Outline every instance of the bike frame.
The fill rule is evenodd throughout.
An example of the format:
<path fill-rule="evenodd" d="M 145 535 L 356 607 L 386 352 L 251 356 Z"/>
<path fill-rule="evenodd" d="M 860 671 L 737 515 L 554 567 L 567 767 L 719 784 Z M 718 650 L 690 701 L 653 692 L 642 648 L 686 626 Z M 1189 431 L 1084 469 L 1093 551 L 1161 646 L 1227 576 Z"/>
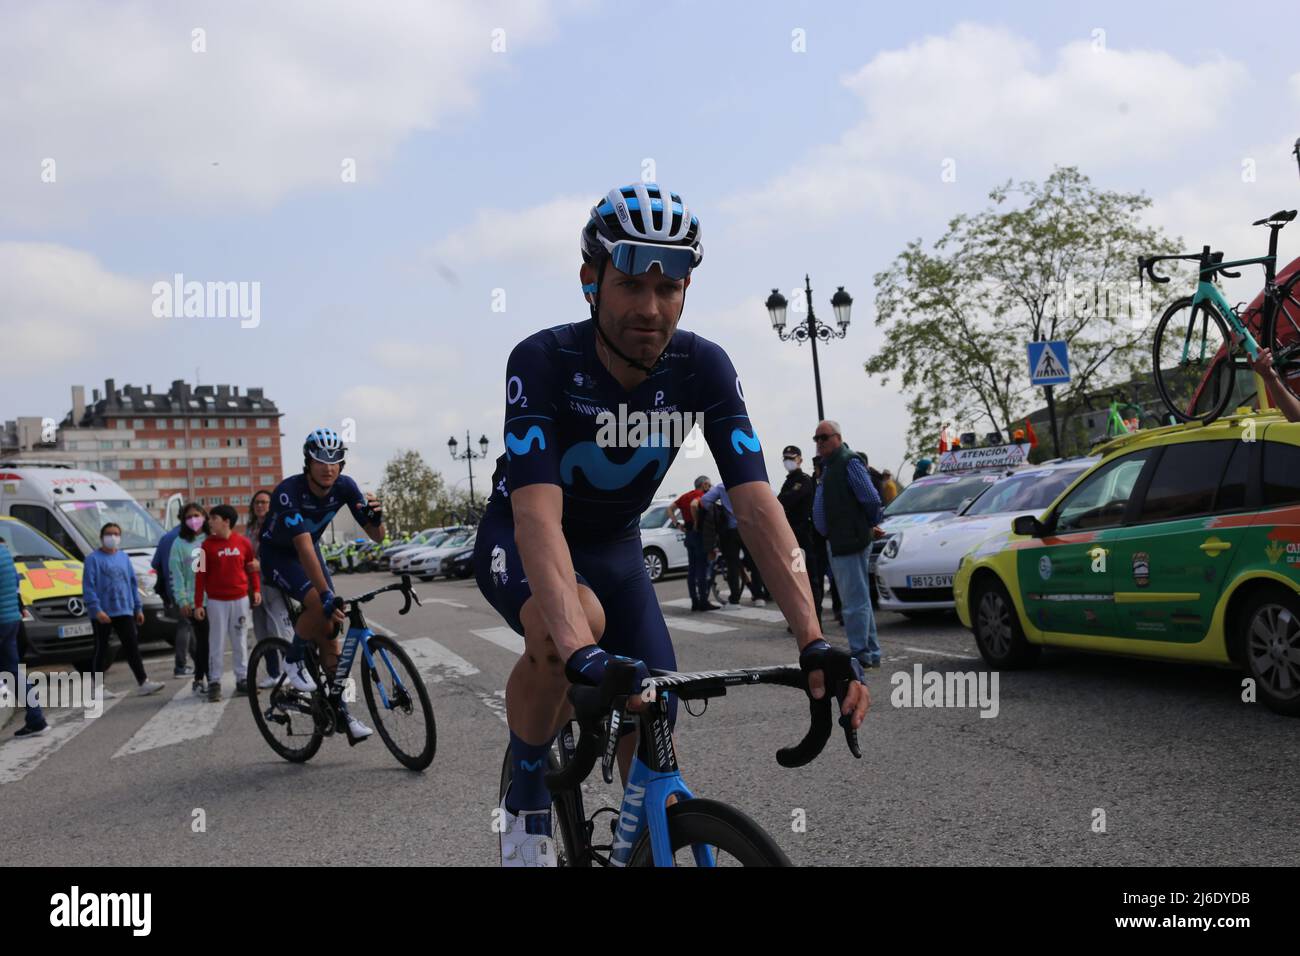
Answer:
<path fill-rule="evenodd" d="M 369 643 L 374 633 L 366 624 L 359 605 L 353 605 L 349 613 L 349 627 L 336 668 L 336 683 L 343 684 L 349 676 L 359 647 L 372 671 L 378 672 L 375 661 L 375 654 L 371 651 Z M 395 687 L 407 691 L 400 679 L 387 654 L 381 649 L 379 654 L 393 679 Z M 385 709 L 391 709 L 392 705 L 383 682 L 379 680 L 378 687 L 379 695 Z"/>
<path fill-rule="evenodd" d="M 668 717 L 667 694 L 659 694 L 648 718 L 642 714 L 638 751 L 632 761 L 616 826 L 610 860 L 612 866 L 624 867 L 629 863 L 632 849 L 648 828 L 653 858 L 657 867 L 670 867 L 674 864 L 667 817 L 669 798 L 690 799 L 694 796 L 684 783 L 676 759 Z M 697 866 L 712 867 L 715 863 L 712 851 L 707 845 L 692 846 Z"/>

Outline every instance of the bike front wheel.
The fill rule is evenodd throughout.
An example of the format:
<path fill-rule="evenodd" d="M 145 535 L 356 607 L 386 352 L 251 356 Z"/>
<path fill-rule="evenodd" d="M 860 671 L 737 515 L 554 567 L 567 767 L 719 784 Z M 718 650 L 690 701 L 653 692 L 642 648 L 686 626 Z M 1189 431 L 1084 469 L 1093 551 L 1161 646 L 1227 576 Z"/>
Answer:
<path fill-rule="evenodd" d="M 373 636 L 368 643 L 375 667 L 363 655 L 362 682 L 367 706 L 376 723 L 378 732 L 392 754 L 408 769 L 421 772 L 432 763 L 436 750 L 436 727 L 431 701 L 424 683 L 411 659 L 396 641 L 382 636 Z"/>
<path fill-rule="evenodd" d="M 690 799 L 677 802 L 666 809 L 674 866 L 699 866 L 707 848 L 711 853 L 713 866 L 791 866 L 790 861 L 768 833 L 743 812 L 724 804 L 705 799 Z M 642 834 L 632 852 L 629 866 L 655 866 L 648 830 Z"/>
<path fill-rule="evenodd" d="M 1296 273 L 1278 291 L 1276 309 L 1268 320 L 1265 335 L 1266 343 L 1272 354 L 1274 367 L 1284 388 L 1300 401 L 1300 298 L 1297 294 L 1297 287 L 1300 283 L 1300 273 Z"/>
<path fill-rule="evenodd" d="M 313 757 L 321 746 L 323 736 L 314 713 L 314 695 L 301 693 L 293 688 L 284 676 L 285 656 L 290 648 L 289 642 L 279 638 L 268 637 L 257 643 L 250 655 L 247 671 L 247 695 L 256 725 L 268 744 L 278 755 L 291 762 L 303 763 Z M 266 688 L 259 688 L 259 682 L 268 675 L 268 664 L 275 661 L 278 676 L 274 685 Z"/>
<path fill-rule="evenodd" d="M 1157 326 L 1153 347 L 1153 370 L 1158 393 L 1168 409 L 1180 421 L 1209 423 L 1221 415 L 1232 397 L 1235 365 L 1227 323 L 1211 302 L 1203 302 L 1193 308 L 1193 298 L 1185 297 L 1172 303 L 1162 315 Z"/>

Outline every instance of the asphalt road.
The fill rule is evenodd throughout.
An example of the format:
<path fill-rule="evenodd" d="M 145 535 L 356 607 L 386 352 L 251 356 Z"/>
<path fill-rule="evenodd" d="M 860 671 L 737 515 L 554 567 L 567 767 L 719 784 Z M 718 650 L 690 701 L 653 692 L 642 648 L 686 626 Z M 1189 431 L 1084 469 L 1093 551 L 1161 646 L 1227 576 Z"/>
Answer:
<path fill-rule="evenodd" d="M 923 671 L 985 672 L 971 638 L 951 617 L 916 622 L 888 613 L 879 618 L 885 666 L 869 675 L 873 704 L 861 734 L 865 759 L 852 760 L 837 732 L 821 758 L 802 770 L 783 770 L 772 755 L 802 735 L 807 707 L 794 692 L 779 688 L 744 688 L 711 702 L 705 715 L 678 720 L 679 754 L 686 781 L 696 794 L 735 804 L 764 826 L 798 865 L 1061 864 L 1300 864 L 1300 835 L 1293 824 L 1300 724 L 1241 701 L 1239 676 L 1218 670 L 1049 651 L 1033 670 L 1000 673 L 997 717 L 981 717 L 979 708 L 892 707 L 893 674 Z M 163 693 L 147 698 L 125 696 L 90 721 L 78 711 L 51 711 L 53 732 L 37 739 L 0 742 L 0 862 L 10 865 L 228 865 L 321 863 L 324 837 L 337 847 L 327 858 L 356 864 L 495 865 L 498 853 L 492 819 L 505 736 L 503 693 L 518 642 L 468 581 L 420 584 L 426 605 L 402 618 L 396 599 L 369 604 L 368 617 L 420 649 L 439 726 L 437 759 L 423 775 L 404 770 L 375 737 L 354 749 L 332 737 L 308 765 L 290 765 L 265 746 L 242 696 L 217 706 L 192 699 L 161 649 L 147 655 L 150 673 L 168 680 Z M 741 616 L 692 614 L 671 603 L 685 598 L 680 575 L 657 586 L 683 670 L 795 662 L 794 644 L 781 622 L 746 605 Z M 392 578 L 362 574 L 340 578 L 340 593 L 356 593 Z M 596 775 L 587 800 L 589 809 L 618 798 Z M 109 671 L 109 687 L 127 691 L 134 685 L 124 662 Z M 829 640 L 845 643 L 843 629 L 831 626 Z M 710 634 L 687 629 L 702 623 L 716 626 Z"/>

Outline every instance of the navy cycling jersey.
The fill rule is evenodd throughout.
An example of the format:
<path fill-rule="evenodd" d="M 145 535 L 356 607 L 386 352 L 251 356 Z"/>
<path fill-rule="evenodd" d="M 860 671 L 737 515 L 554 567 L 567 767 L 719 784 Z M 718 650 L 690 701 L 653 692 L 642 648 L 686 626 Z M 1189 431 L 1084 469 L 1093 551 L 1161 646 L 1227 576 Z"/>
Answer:
<path fill-rule="evenodd" d="M 370 517 L 365 496 L 351 477 L 340 474 L 325 498 L 319 498 L 311 492 L 306 474 L 298 474 L 285 479 L 275 488 L 260 540 L 263 544 L 286 551 L 294 551 L 293 539 L 304 532 L 309 532 L 315 543 L 341 507 L 348 507 L 356 521 L 363 526 L 369 523 Z"/>
<path fill-rule="evenodd" d="M 589 320 L 540 331 L 520 342 L 510 354 L 506 372 L 505 452 L 497 461 L 489 507 L 508 508 L 510 491 L 535 483 L 555 484 L 563 489 L 563 528 L 570 540 L 610 539 L 634 531 L 678 452 L 698 423 L 727 487 L 768 479 L 760 444 L 748 417 L 740 379 L 722 347 L 689 331 L 677 330 L 650 376 L 632 390 L 625 390 L 596 356 L 594 323 Z"/>

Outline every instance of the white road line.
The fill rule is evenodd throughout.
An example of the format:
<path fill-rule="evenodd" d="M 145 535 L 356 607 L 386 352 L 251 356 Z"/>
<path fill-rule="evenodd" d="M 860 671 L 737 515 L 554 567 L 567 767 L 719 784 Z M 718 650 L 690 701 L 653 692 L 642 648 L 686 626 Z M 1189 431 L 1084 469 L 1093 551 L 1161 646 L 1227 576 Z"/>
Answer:
<path fill-rule="evenodd" d="M 902 646 L 903 650 L 929 655 L 945 657 L 960 661 L 973 660 L 979 659 L 963 656 L 955 652 L 938 651 L 931 649 L 906 646 Z"/>
<path fill-rule="evenodd" d="M 729 626 L 676 615 L 666 615 L 665 620 L 670 628 L 696 633 L 710 634 L 731 631 L 737 629 Z"/>
<path fill-rule="evenodd" d="M 768 623 L 785 623 L 785 616 L 778 610 L 769 610 L 765 608 L 743 607 L 735 605 L 725 605 L 718 610 L 708 613 L 719 616 Z M 660 603 L 665 606 L 690 608 L 691 603 L 689 598 L 682 598 Z"/>
<path fill-rule="evenodd" d="M 429 598 L 421 597 L 422 603 L 427 604 L 434 603 L 441 604 L 457 608 L 464 609 L 469 606 L 449 599 L 439 598 Z"/>
<path fill-rule="evenodd" d="M 182 685 L 168 702 L 161 708 L 113 754 L 113 759 L 207 736 L 214 731 L 228 704 L 235 698 L 229 692 L 234 686 L 230 683 L 221 702 L 209 703 L 205 695 L 200 697 L 193 694 L 191 680 L 183 680 Z"/>
<path fill-rule="evenodd" d="M 423 637 L 402 642 L 401 646 L 410 656 L 423 677 L 430 683 L 436 683 L 446 679 L 467 677 L 479 673 L 479 669 L 466 660 L 431 638 Z"/>
<path fill-rule="evenodd" d="M 45 733 L 36 737 L 7 740 L 0 748 L 0 784 L 18 781 L 40 765 L 46 759 L 99 718 L 86 719 L 82 710 L 59 711 L 46 710 L 45 714 L 51 728 Z M 119 702 L 120 698 L 108 698 L 103 701 L 103 710 L 100 717 Z"/>
<path fill-rule="evenodd" d="M 475 629 L 470 631 L 475 635 L 508 651 L 522 655 L 525 647 L 523 638 L 508 627 L 497 627 L 486 629 Z"/>

